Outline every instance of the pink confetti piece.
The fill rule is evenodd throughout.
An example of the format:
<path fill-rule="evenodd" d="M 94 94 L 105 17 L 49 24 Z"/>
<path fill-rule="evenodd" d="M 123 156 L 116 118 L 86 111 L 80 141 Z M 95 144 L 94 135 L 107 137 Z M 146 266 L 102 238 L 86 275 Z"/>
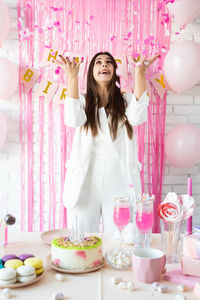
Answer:
<path fill-rule="evenodd" d="M 96 17 L 93 15 L 92 15 L 90 16 L 90 20 L 92 20 Z"/>
<path fill-rule="evenodd" d="M 53 26 L 47 26 L 48 31 L 49 30 L 52 30 L 53 28 Z"/>
<path fill-rule="evenodd" d="M 58 66 L 55 71 L 55 74 L 59 74 L 61 69 L 59 66 Z"/>
<path fill-rule="evenodd" d="M 175 32 L 175 35 L 179 35 L 181 33 L 179 32 Z"/>
<path fill-rule="evenodd" d="M 145 39 L 144 42 L 144 44 L 148 45 L 149 43 L 149 39 Z"/>
<path fill-rule="evenodd" d="M 130 38 L 132 34 L 131 32 L 128 32 L 127 37 Z"/>
<path fill-rule="evenodd" d="M 120 85 L 118 81 L 115 82 L 115 83 L 118 88 L 120 89 Z"/>
<path fill-rule="evenodd" d="M 54 26 L 60 26 L 60 22 L 59 21 L 55 21 L 54 24 Z"/>
<path fill-rule="evenodd" d="M 30 6 L 32 6 L 30 1 L 29 0 L 26 4 L 27 7 L 30 8 L 32 7 Z"/>
<path fill-rule="evenodd" d="M 84 57 L 81 57 L 81 61 L 85 60 L 84 59 Z"/>
<path fill-rule="evenodd" d="M 72 15 L 72 11 L 70 11 L 69 10 L 68 15 Z"/>
<path fill-rule="evenodd" d="M 41 35 L 43 33 L 43 29 L 41 28 L 39 28 L 38 31 Z"/>

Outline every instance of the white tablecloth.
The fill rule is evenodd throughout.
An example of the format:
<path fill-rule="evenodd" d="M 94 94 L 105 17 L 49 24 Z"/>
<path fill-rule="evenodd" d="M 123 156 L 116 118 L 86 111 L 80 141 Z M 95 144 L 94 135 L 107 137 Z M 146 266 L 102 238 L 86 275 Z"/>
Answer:
<path fill-rule="evenodd" d="M 158 292 L 153 292 L 151 288 L 151 284 L 145 284 L 138 282 L 135 280 L 131 269 L 127 271 L 120 271 L 112 270 L 109 266 L 105 265 L 102 269 L 94 272 L 82 274 L 64 274 L 65 278 L 65 282 L 60 282 L 56 281 L 55 276 L 56 272 L 48 266 L 46 259 L 50 252 L 50 247 L 41 240 L 40 233 L 23 233 L 9 232 L 8 239 L 9 242 L 6 248 L 1 247 L 1 257 L 6 254 L 11 253 L 18 255 L 22 253 L 31 253 L 43 259 L 45 267 L 45 275 L 41 280 L 29 286 L 18 288 L 12 290 L 13 299 L 28 300 L 51 300 L 53 292 L 63 292 L 66 298 L 64 299 L 77 300 L 104 300 L 139 299 L 143 300 L 148 299 L 160 300 L 165 299 L 169 300 L 174 299 L 177 293 L 177 284 L 161 280 L 163 281 L 160 283 L 167 285 L 169 289 L 169 292 L 165 294 L 161 294 Z M 136 290 L 132 292 L 126 290 L 122 290 L 117 286 L 112 285 L 110 279 L 113 276 L 118 276 L 127 281 L 135 281 Z M 111 249 L 119 244 L 112 236 L 107 234 L 103 236 L 103 253 Z M 160 248 L 160 235 L 153 235 L 153 239 L 151 247 Z M 183 293 L 188 300 L 197 300 L 197 298 L 191 290 Z M 167 264 L 167 270 L 171 270 L 179 265 Z M 131 245 L 126 244 L 126 246 L 132 248 Z"/>

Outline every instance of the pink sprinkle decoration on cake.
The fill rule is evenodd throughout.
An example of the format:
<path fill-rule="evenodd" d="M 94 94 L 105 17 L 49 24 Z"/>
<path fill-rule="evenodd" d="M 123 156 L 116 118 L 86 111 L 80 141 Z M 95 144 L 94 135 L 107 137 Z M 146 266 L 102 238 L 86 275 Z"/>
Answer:
<path fill-rule="evenodd" d="M 100 265 L 101 264 L 101 260 L 97 260 L 93 262 L 93 266 L 96 267 Z"/>
<path fill-rule="evenodd" d="M 86 259 L 86 255 L 85 251 L 76 251 L 76 255 L 82 257 L 84 259 Z"/>

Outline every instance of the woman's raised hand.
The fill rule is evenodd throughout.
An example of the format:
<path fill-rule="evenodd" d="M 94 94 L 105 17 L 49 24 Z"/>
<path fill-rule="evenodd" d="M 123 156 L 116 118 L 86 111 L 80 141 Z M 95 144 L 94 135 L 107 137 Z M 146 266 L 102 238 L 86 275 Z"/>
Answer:
<path fill-rule="evenodd" d="M 135 58 L 133 58 L 133 60 L 135 64 L 135 72 L 138 73 L 142 73 L 144 74 L 149 66 L 157 59 L 161 56 L 160 55 L 161 54 L 156 55 L 152 57 L 146 58 L 144 56 L 140 57 L 139 55 L 139 60 Z"/>
<path fill-rule="evenodd" d="M 75 57 L 74 57 L 71 62 L 70 59 L 67 57 L 65 58 L 61 55 L 58 56 L 61 58 L 61 61 L 55 60 L 54 61 L 56 64 L 60 66 L 63 71 L 68 75 L 66 76 L 73 78 L 78 76 L 79 69 L 82 62 L 82 60 L 79 62 L 76 61 Z"/>

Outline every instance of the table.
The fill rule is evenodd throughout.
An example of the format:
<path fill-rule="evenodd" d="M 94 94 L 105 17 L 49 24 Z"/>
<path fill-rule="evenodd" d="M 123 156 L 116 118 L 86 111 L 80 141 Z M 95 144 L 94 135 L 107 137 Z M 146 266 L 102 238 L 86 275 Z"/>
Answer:
<path fill-rule="evenodd" d="M 66 298 L 64 299 L 75 300 L 112 300 L 127 300 L 132 299 L 139 300 L 149 299 L 160 300 L 165 299 L 169 300 L 174 299 L 177 292 L 177 284 L 165 281 L 161 282 L 169 287 L 169 292 L 165 294 L 151 291 L 151 284 L 138 283 L 134 278 L 131 268 L 126 271 L 120 271 L 112 270 L 109 266 L 105 265 L 102 269 L 94 272 L 82 274 L 62 274 L 66 277 L 64 282 L 59 282 L 55 280 L 55 276 L 56 272 L 47 265 L 46 259 L 50 252 L 50 246 L 44 243 L 40 237 L 40 233 L 36 232 L 29 233 L 25 232 L 9 232 L 8 240 L 9 242 L 6 248 L 1 247 L 1 257 L 6 254 L 11 253 L 18 255 L 22 253 L 31 253 L 43 259 L 45 267 L 45 276 L 39 281 L 29 286 L 13 289 L 12 290 L 15 300 L 41 300 L 48 300 L 52 299 L 52 293 L 57 292 L 63 292 Z M 117 286 L 112 285 L 110 279 L 113 276 L 118 276 L 127 281 L 135 281 L 136 290 L 132 292 L 126 290 L 122 290 Z M 103 253 L 111 249 L 119 244 L 110 234 L 103 234 Z M 160 248 L 160 234 L 153 234 L 153 237 L 151 247 Z M 198 298 L 193 294 L 192 290 L 183 293 L 188 300 L 197 300 Z M 167 270 L 174 269 L 177 265 L 172 264 L 167 266 Z M 126 247 L 132 248 L 131 245 L 126 244 Z"/>

